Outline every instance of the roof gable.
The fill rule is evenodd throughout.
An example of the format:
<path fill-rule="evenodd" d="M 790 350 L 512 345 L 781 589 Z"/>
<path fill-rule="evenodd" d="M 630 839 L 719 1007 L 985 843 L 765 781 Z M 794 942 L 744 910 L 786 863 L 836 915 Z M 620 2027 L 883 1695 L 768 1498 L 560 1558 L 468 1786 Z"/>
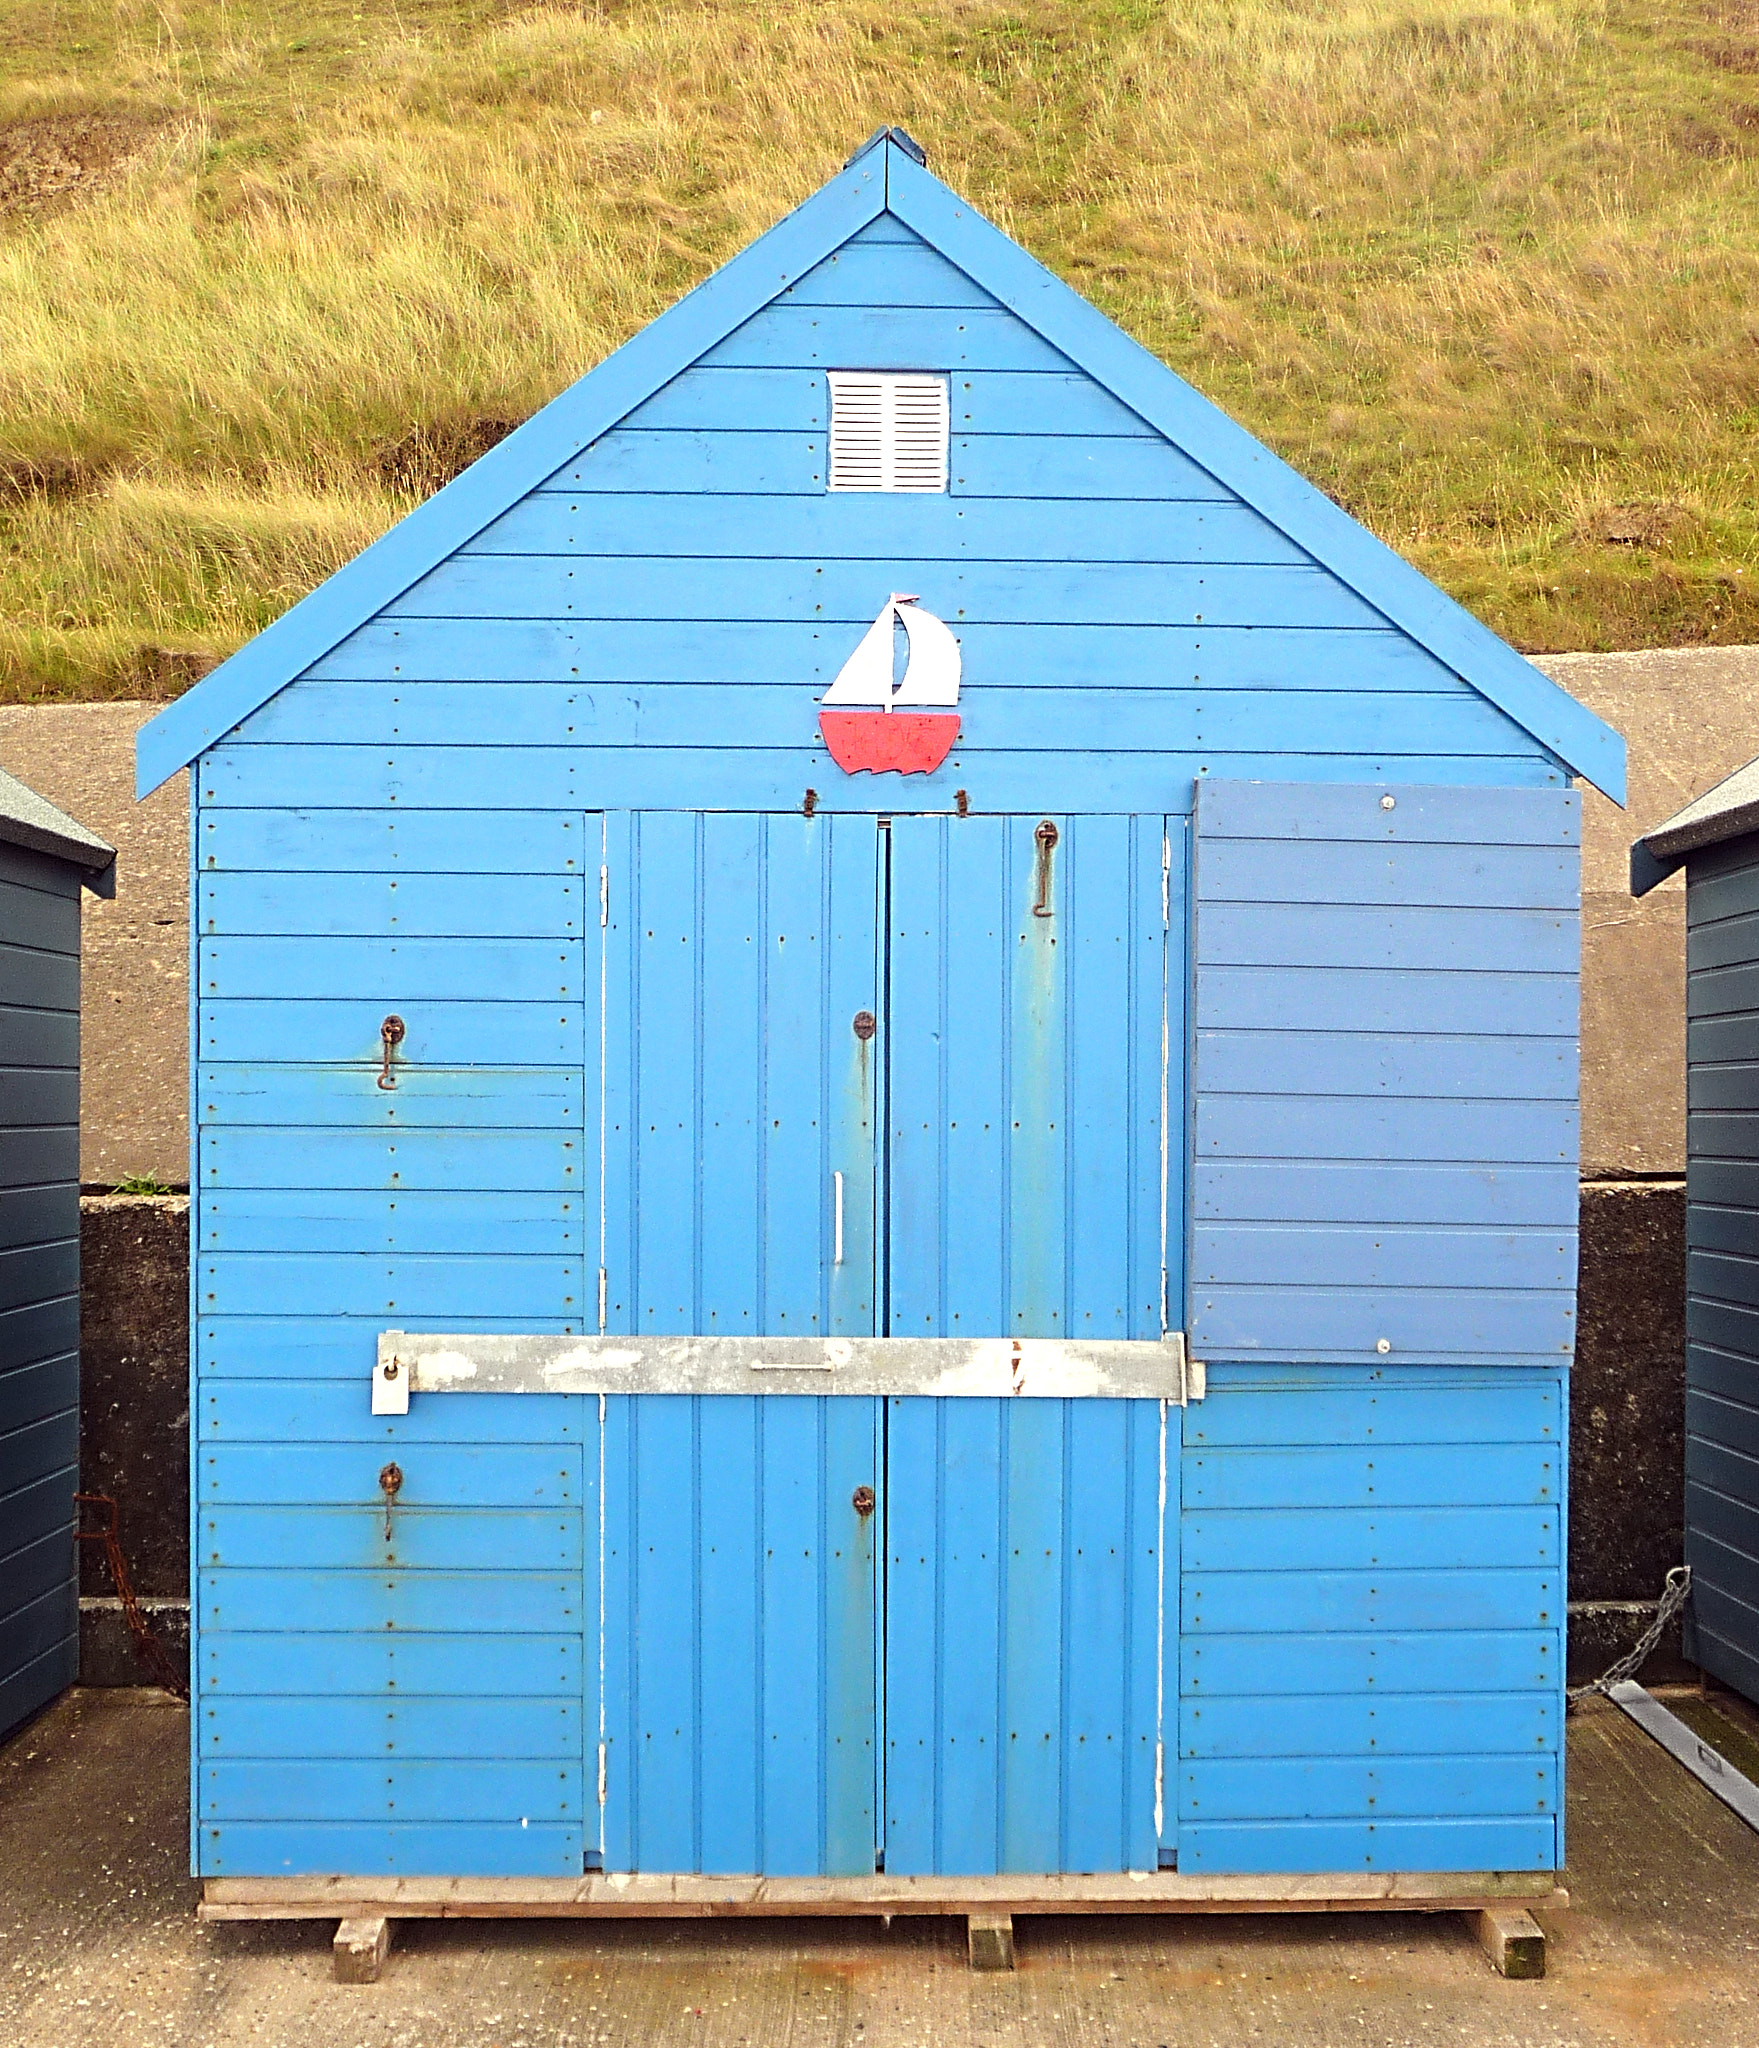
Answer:
<path fill-rule="evenodd" d="M 1364 606 L 1405 634 L 1577 773 L 1622 802 L 1625 755 L 1621 738 L 1478 622 L 889 141 L 860 155 L 838 177 L 318 588 L 142 730 L 137 751 L 141 794 L 192 760 L 482 534 L 616 427 L 623 436 L 664 419 L 672 388 L 692 366 L 741 364 L 778 324 L 811 325 L 815 307 L 860 302 L 862 266 L 897 259 L 903 242 L 953 335 L 963 319 L 1003 325 L 1039 369 L 1054 365 L 1078 373 L 1094 404 L 1142 431 L 1139 458 L 1177 466 L 1199 484 L 1193 495 L 1239 500 Z"/>

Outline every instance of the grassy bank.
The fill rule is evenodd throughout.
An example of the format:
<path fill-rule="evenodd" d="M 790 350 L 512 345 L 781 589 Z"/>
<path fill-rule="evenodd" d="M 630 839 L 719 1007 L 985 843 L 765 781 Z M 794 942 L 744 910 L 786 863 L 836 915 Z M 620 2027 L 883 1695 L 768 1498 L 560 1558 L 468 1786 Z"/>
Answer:
<path fill-rule="evenodd" d="M 909 125 L 946 175 L 1062 274 L 1511 638 L 1533 650 L 1759 638 L 1759 0 L 1637 7 L 1614 0 L 894 0 L 626 0 L 516 7 L 491 0 L 12 0 L 0 27 L 0 696 L 165 693 L 267 621 L 509 421 L 524 416 L 817 185 L 883 119 Z"/>

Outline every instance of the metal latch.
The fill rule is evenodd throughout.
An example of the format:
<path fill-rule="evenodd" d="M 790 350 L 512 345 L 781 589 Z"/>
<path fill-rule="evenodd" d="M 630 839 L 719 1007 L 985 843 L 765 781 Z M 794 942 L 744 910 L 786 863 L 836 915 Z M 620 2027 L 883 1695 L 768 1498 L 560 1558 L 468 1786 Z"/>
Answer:
<path fill-rule="evenodd" d="M 400 1346 L 405 1332 L 389 1330 L 380 1333 L 372 1380 L 371 1414 L 400 1415 L 409 1413 L 410 1371 L 409 1362 L 400 1356 Z"/>

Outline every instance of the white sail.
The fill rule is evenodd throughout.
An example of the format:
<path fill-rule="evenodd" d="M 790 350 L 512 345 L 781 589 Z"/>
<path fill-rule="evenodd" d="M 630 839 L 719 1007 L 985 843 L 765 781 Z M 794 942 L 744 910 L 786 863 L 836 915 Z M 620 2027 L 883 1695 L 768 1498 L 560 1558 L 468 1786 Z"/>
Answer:
<path fill-rule="evenodd" d="M 961 668 L 959 643 L 943 621 L 911 604 L 900 604 L 897 609 L 907 635 L 910 659 L 892 701 L 895 707 L 954 706 L 958 702 Z"/>
<path fill-rule="evenodd" d="M 820 700 L 825 706 L 910 707 L 957 704 L 961 657 L 956 639 L 939 619 L 918 609 L 913 596 L 894 593 Z M 909 653 L 902 678 L 894 685 L 894 631 L 897 624 L 904 628 Z"/>

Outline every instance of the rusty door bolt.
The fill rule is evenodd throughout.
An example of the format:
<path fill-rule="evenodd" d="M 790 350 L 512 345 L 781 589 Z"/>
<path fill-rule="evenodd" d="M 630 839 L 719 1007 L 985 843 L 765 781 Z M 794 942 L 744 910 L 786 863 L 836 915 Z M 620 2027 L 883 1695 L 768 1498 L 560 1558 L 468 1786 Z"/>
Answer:
<path fill-rule="evenodd" d="M 1056 823 L 1046 818 L 1037 827 L 1034 835 L 1037 845 L 1037 897 L 1032 913 L 1034 917 L 1047 919 L 1055 915 L 1051 903 L 1052 873 L 1052 851 L 1058 842 L 1059 834 Z"/>
<path fill-rule="evenodd" d="M 383 1466 L 379 1475 L 379 1483 L 384 1500 L 385 1518 L 385 1539 L 388 1544 L 392 1539 L 392 1507 L 403 1483 L 403 1476 L 400 1466 L 393 1461 Z"/>
<path fill-rule="evenodd" d="M 864 1009 L 857 1012 L 852 1021 L 852 1028 L 856 1037 L 864 1044 L 874 1037 L 877 1027 L 875 1016 L 871 1011 Z"/>
<path fill-rule="evenodd" d="M 392 1058 L 394 1050 L 403 1040 L 406 1034 L 406 1025 L 400 1016 L 393 1014 L 384 1019 L 381 1026 L 382 1056 L 382 1066 L 377 1085 L 382 1089 L 395 1089 L 396 1081 L 392 1071 Z"/>
<path fill-rule="evenodd" d="M 864 1518 L 872 1514 L 876 1504 L 876 1496 L 872 1487 L 864 1484 L 856 1488 L 852 1496 L 852 1504 L 857 1514 Z"/>

